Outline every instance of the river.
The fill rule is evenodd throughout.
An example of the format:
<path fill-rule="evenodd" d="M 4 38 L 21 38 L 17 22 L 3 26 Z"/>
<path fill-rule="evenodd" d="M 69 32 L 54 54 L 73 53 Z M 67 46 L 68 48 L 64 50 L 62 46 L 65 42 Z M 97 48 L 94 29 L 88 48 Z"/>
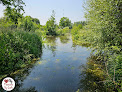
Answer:
<path fill-rule="evenodd" d="M 45 44 L 43 45 L 42 54 L 40 57 L 40 60 L 39 60 L 32 66 L 28 68 L 21 73 L 14 75 L 13 78 L 14 78 L 16 82 L 16 86 L 14 90 L 16 92 L 75 92 L 77 91 L 79 87 L 81 70 L 83 70 L 79 67 L 83 64 L 86 64 L 87 60 L 87 57 L 91 56 L 90 55 L 91 50 L 87 50 L 89 49 L 86 47 L 78 46 L 73 44 L 73 42 L 71 38 L 71 35 L 66 35 L 68 36 L 50 37 L 45 38 Z"/>

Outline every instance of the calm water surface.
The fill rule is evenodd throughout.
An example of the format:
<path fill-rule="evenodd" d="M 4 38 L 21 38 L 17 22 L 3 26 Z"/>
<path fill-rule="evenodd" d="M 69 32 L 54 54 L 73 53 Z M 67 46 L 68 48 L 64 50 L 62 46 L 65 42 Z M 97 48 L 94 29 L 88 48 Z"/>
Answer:
<path fill-rule="evenodd" d="M 66 37 L 65 36 L 55 37 L 51 37 L 45 38 L 45 41 L 48 42 L 44 44 L 43 48 L 43 52 L 39 61 L 38 61 L 31 67 L 26 70 L 22 73 L 14 76 L 14 78 L 16 81 L 16 86 L 15 90 L 19 92 L 19 91 L 26 92 L 28 91 L 33 92 L 71 92 L 75 92 L 78 90 L 79 86 L 81 70 L 80 66 L 83 64 L 86 64 L 87 60 L 87 56 L 88 58 L 90 55 L 91 50 L 88 50 L 88 48 L 74 45 L 71 39 L 71 37 L 70 35 Z"/>

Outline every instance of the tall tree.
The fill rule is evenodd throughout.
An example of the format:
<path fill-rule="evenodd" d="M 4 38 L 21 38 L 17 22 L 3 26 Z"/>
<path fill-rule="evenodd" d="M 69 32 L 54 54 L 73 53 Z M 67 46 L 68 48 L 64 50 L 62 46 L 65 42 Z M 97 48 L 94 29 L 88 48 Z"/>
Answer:
<path fill-rule="evenodd" d="M 46 23 L 46 31 L 48 31 L 47 35 L 56 35 L 56 29 L 55 31 L 56 27 L 55 15 L 55 11 L 53 9 L 52 14 L 50 18 Z"/>
<path fill-rule="evenodd" d="M 59 25 L 61 28 L 68 27 L 66 26 L 70 27 L 71 25 L 71 20 L 68 20 L 70 19 L 66 17 L 62 17 L 60 20 Z"/>

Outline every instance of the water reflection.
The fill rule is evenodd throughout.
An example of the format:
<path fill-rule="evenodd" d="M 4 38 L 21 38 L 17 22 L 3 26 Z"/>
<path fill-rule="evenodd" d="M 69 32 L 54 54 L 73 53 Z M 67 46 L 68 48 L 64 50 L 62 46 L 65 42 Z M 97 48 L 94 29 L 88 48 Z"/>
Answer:
<path fill-rule="evenodd" d="M 68 35 L 60 36 L 59 36 L 61 43 L 64 44 L 68 43 L 70 39 L 70 35 L 66 34 Z"/>
<path fill-rule="evenodd" d="M 45 43 L 46 41 L 45 46 L 46 48 L 47 46 L 46 50 L 47 48 L 52 51 L 53 57 L 55 57 L 57 48 L 57 44 L 60 40 L 61 44 L 65 44 L 69 42 L 71 40 L 70 37 L 72 35 L 68 34 L 63 36 L 57 36 L 59 37 L 55 36 L 47 36 L 45 39 Z"/>
<path fill-rule="evenodd" d="M 111 92 L 110 90 L 106 89 L 106 87 L 104 85 L 105 76 L 106 76 L 103 70 L 104 68 L 105 67 L 101 65 L 99 60 L 96 60 L 96 57 L 92 55 L 87 59 L 89 61 L 85 64 L 87 65 L 82 65 L 80 66 L 82 70 L 82 73 L 80 75 L 81 80 L 80 81 L 80 86 L 79 88 L 81 92 Z"/>
<path fill-rule="evenodd" d="M 56 54 L 55 49 L 56 51 L 56 37 L 52 36 L 47 37 L 45 39 L 46 43 L 46 47 L 50 50 L 52 51 L 53 56 L 54 58 Z"/>

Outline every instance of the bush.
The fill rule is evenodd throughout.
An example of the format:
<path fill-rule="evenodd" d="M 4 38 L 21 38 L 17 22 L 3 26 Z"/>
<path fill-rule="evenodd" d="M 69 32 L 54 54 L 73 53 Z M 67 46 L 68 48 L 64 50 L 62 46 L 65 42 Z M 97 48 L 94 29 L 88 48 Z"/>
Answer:
<path fill-rule="evenodd" d="M 29 62 L 27 61 L 29 61 L 36 57 L 40 56 L 42 48 L 42 41 L 41 43 L 40 39 L 35 33 L 22 31 L 0 31 L 0 53 L 1 51 L 0 55 L 1 59 L 0 57 L 0 73 L 11 73 L 9 72 L 17 69 L 22 67 L 21 66 L 24 64 L 28 64 Z"/>

